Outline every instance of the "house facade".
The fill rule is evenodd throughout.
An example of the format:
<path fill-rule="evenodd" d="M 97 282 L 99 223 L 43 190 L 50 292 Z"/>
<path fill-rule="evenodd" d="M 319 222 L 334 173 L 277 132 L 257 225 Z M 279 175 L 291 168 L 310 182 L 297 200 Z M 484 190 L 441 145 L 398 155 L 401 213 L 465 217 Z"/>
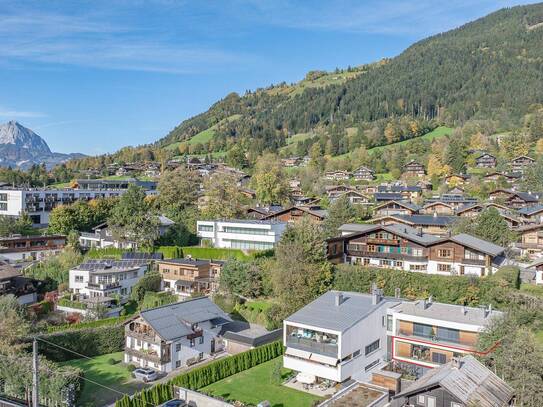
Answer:
<path fill-rule="evenodd" d="M 404 165 L 403 169 L 402 174 L 403 177 L 408 178 L 423 177 L 425 174 L 425 167 L 421 164 L 415 161 L 410 161 L 410 162 L 405 165 Z"/>
<path fill-rule="evenodd" d="M 206 242 L 214 247 L 251 250 L 267 250 L 272 249 L 279 240 L 287 226 L 286 222 L 267 220 L 217 220 L 215 221 L 197 221 L 197 234 L 202 243 Z"/>
<path fill-rule="evenodd" d="M 531 224 L 529 225 L 524 225 L 514 229 L 518 236 L 518 240 L 515 244 L 515 247 L 520 250 L 521 256 L 533 259 L 538 258 L 543 252 L 543 224 Z"/>
<path fill-rule="evenodd" d="M 487 153 L 483 153 L 475 159 L 476 167 L 481 168 L 492 168 L 496 167 L 497 161 L 496 157 L 491 154 Z"/>
<path fill-rule="evenodd" d="M 319 382 L 324 379 L 340 383 L 345 381 L 362 372 L 366 373 L 378 367 L 384 360 L 386 353 L 386 309 L 400 301 L 383 297 L 379 290 L 374 290 L 372 294 L 367 294 L 333 291 L 329 291 L 284 320 L 283 327 L 283 342 L 286 348 L 283 358 L 284 367 L 296 371 L 315 382 Z"/>
<path fill-rule="evenodd" d="M 461 234 L 450 237 L 441 238 L 433 235 L 422 233 L 415 229 L 399 224 L 387 225 L 348 224 L 339 228 L 342 236 L 327 240 L 328 247 L 327 251 L 330 261 L 337 263 L 359 264 L 365 266 L 444 275 L 470 275 L 484 276 L 496 271 L 504 261 L 504 248 L 466 234 Z"/>
<path fill-rule="evenodd" d="M 22 273 L 7 263 L 0 263 L 0 296 L 10 294 L 15 296 L 20 305 L 27 305 L 35 303 L 37 300 L 37 293 L 40 282 L 24 277 Z"/>
<path fill-rule="evenodd" d="M 328 215 L 328 211 L 322 208 L 318 205 L 298 205 L 283 209 L 272 214 L 270 214 L 262 218 L 264 220 L 280 222 L 294 222 L 299 220 L 302 218 L 309 218 L 317 222 L 322 222 Z"/>
<path fill-rule="evenodd" d="M 375 206 L 374 211 L 374 215 L 377 217 L 392 215 L 412 215 L 418 213 L 419 207 L 416 205 L 407 202 L 397 201 L 388 201 Z"/>
<path fill-rule="evenodd" d="M 525 170 L 536 162 L 533 158 L 524 155 L 515 158 L 510 161 L 510 163 L 511 171 L 515 172 L 524 173 Z"/>
<path fill-rule="evenodd" d="M 406 301 L 391 307 L 387 311 L 387 331 L 390 341 L 390 359 L 420 376 L 429 369 L 434 368 L 449 362 L 455 357 L 461 357 L 468 354 L 477 354 L 477 343 L 479 335 L 495 318 L 500 318 L 504 314 L 489 307 L 479 308 L 438 303 L 430 299 L 419 300 L 412 302 Z"/>
<path fill-rule="evenodd" d="M 233 320 L 205 296 L 143 311 L 136 317 L 125 323 L 125 343 L 124 362 L 141 367 L 149 367 L 161 372 L 168 373 L 175 369 L 192 365 L 206 359 L 223 350 L 222 340 L 220 334 L 224 326 Z"/>
<path fill-rule="evenodd" d="M 171 292 L 181 297 L 189 297 L 194 294 L 202 294 L 206 295 L 212 292 L 216 284 L 215 275 L 217 271 L 212 269 L 212 264 L 210 260 L 187 259 L 168 259 L 159 261 L 157 263 L 158 270 L 162 278 L 162 290 Z"/>
<path fill-rule="evenodd" d="M 66 236 L 62 235 L 56 235 L 42 236 L 38 235 L 28 236 L 20 236 L 17 235 L 13 236 L 0 238 L 0 259 L 11 262 L 40 260 L 46 258 L 47 256 L 59 254 L 66 245 Z"/>
<path fill-rule="evenodd" d="M 353 172 L 354 181 L 371 181 L 375 178 L 374 171 L 368 167 L 362 166 L 358 168 Z"/>

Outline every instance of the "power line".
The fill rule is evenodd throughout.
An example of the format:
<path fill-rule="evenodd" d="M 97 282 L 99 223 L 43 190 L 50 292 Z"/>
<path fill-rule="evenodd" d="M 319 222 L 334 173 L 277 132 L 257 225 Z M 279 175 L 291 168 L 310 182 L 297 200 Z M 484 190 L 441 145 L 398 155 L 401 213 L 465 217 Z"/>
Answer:
<path fill-rule="evenodd" d="M 75 375 L 82 379 L 109 390 L 124 396 L 132 397 L 134 399 L 142 401 L 144 403 L 155 407 L 155 404 L 148 402 L 144 400 L 120 391 L 109 387 L 92 380 L 80 375 Z M 91 357 L 84 355 L 62 346 L 48 341 L 42 338 L 36 337 L 36 339 L 66 351 L 82 357 L 89 360 L 94 360 Z"/>

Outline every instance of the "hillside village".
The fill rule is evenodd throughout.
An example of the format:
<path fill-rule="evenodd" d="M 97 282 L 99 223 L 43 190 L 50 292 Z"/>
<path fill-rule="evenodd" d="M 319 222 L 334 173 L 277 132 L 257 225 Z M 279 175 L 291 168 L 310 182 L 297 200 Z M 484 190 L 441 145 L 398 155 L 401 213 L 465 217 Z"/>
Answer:
<path fill-rule="evenodd" d="M 488 107 L 497 95 L 482 100 L 479 113 L 464 117 L 458 102 L 408 103 L 412 94 L 390 106 L 360 107 L 355 100 L 335 110 L 306 115 L 288 108 L 295 99 L 309 109 L 342 86 L 345 98 L 369 77 L 378 83 L 381 70 L 397 71 L 401 60 L 429 45 L 423 42 L 394 59 L 333 72 L 311 71 L 299 84 L 284 83 L 220 101 L 208 111 L 186 121 L 158 142 L 96 157 L 80 157 L 52 166 L 34 163 L 28 169 L 0 167 L 0 406 L 111 407 L 178 406 L 235 407 L 410 407 L 537 407 L 543 404 L 543 102 L 528 101 L 527 90 L 514 93 L 524 106 L 513 110 L 513 97 L 501 105 L 510 115 Z M 537 35 L 542 6 L 506 9 L 455 31 L 458 38 L 501 17 L 507 29 L 520 14 L 531 35 Z M 254 110 L 258 100 L 271 118 L 262 119 Z M 396 92 L 383 84 L 383 95 Z M 430 41 L 447 41 L 447 33 Z M 300 123 L 311 116 L 309 129 Z"/>

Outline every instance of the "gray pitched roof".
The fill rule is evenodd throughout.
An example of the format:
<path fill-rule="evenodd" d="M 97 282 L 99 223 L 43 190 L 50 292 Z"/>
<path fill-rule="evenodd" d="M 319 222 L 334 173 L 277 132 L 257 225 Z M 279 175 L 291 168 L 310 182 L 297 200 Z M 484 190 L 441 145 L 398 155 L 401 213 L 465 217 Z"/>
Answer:
<path fill-rule="evenodd" d="M 447 391 L 462 402 L 465 405 L 476 405 L 479 407 L 501 407 L 508 406 L 514 395 L 513 389 L 505 382 L 479 362 L 473 356 L 469 355 L 460 359 L 459 366 L 455 366 L 455 360 L 427 372 L 424 376 L 415 382 L 404 391 L 393 398 L 397 400 L 407 396 L 419 393 L 431 388 L 439 386 Z"/>
<path fill-rule="evenodd" d="M 167 264 L 177 264 L 181 265 L 194 266 L 196 267 L 209 264 L 211 262 L 208 260 L 202 260 L 185 258 L 181 258 L 179 259 L 170 259 L 162 260 L 158 261 L 158 263 Z"/>
<path fill-rule="evenodd" d="M 328 291 L 284 320 L 290 322 L 299 323 L 340 332 L 344 332 L 386 303 L 392 305 L 399 300 L 392 298 L 384 298 L 376 305 L 372 305 L 372 295 L 352 292 L 332 291 Z M 337 294 L 343 294 L 343 301 L 339 306 L 335 305 L 336 297 Z"/>
<path fill-rule="evenodd" d="M 171 341 L 189 334 L 193 332 L 191 328 L 192 324 L 214 320 L 218 324 L 226 323 L 233 320 L 207 297 L 201 297 L 143 311 L 139 314 L 156 332 L 161 338 L 167 341 Z"/>
<path fill-rule="evenodd" d="M 524 207 L 518 210 L 518 213 L 529 216 L 537 213 L 543 211 L 543 205 L 541 204 L 537 204 L 537 205 L 526 207 Z"/>
<path fill-rule="evenodd" d="M 482 239 L 466 234 L 462 233 L 451 237 L 450 240 L 473 249 L 493 256 L 497 256 L 503 253 L 505 249 L 502 247 Z"/>
<path fill-rule="evenodd" d="M 459 218 L 455 216 L 449 216 L 419 215 L 390 215 L 401 220 L 418 225 L 433 225 L 446 226 L 452 224 Z"/>

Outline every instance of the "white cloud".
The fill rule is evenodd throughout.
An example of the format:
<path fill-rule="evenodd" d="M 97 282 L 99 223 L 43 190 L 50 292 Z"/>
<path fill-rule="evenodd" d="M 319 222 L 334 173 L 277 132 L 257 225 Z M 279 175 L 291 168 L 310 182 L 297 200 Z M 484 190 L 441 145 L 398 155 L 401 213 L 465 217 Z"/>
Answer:
<path fill-rule="evenodd" d="M 16 119 L 25 118 L 40 118 L 48 116 L 43 112 L 24 111 L 7 108 L 0 106 L 0 118 Z"/>

